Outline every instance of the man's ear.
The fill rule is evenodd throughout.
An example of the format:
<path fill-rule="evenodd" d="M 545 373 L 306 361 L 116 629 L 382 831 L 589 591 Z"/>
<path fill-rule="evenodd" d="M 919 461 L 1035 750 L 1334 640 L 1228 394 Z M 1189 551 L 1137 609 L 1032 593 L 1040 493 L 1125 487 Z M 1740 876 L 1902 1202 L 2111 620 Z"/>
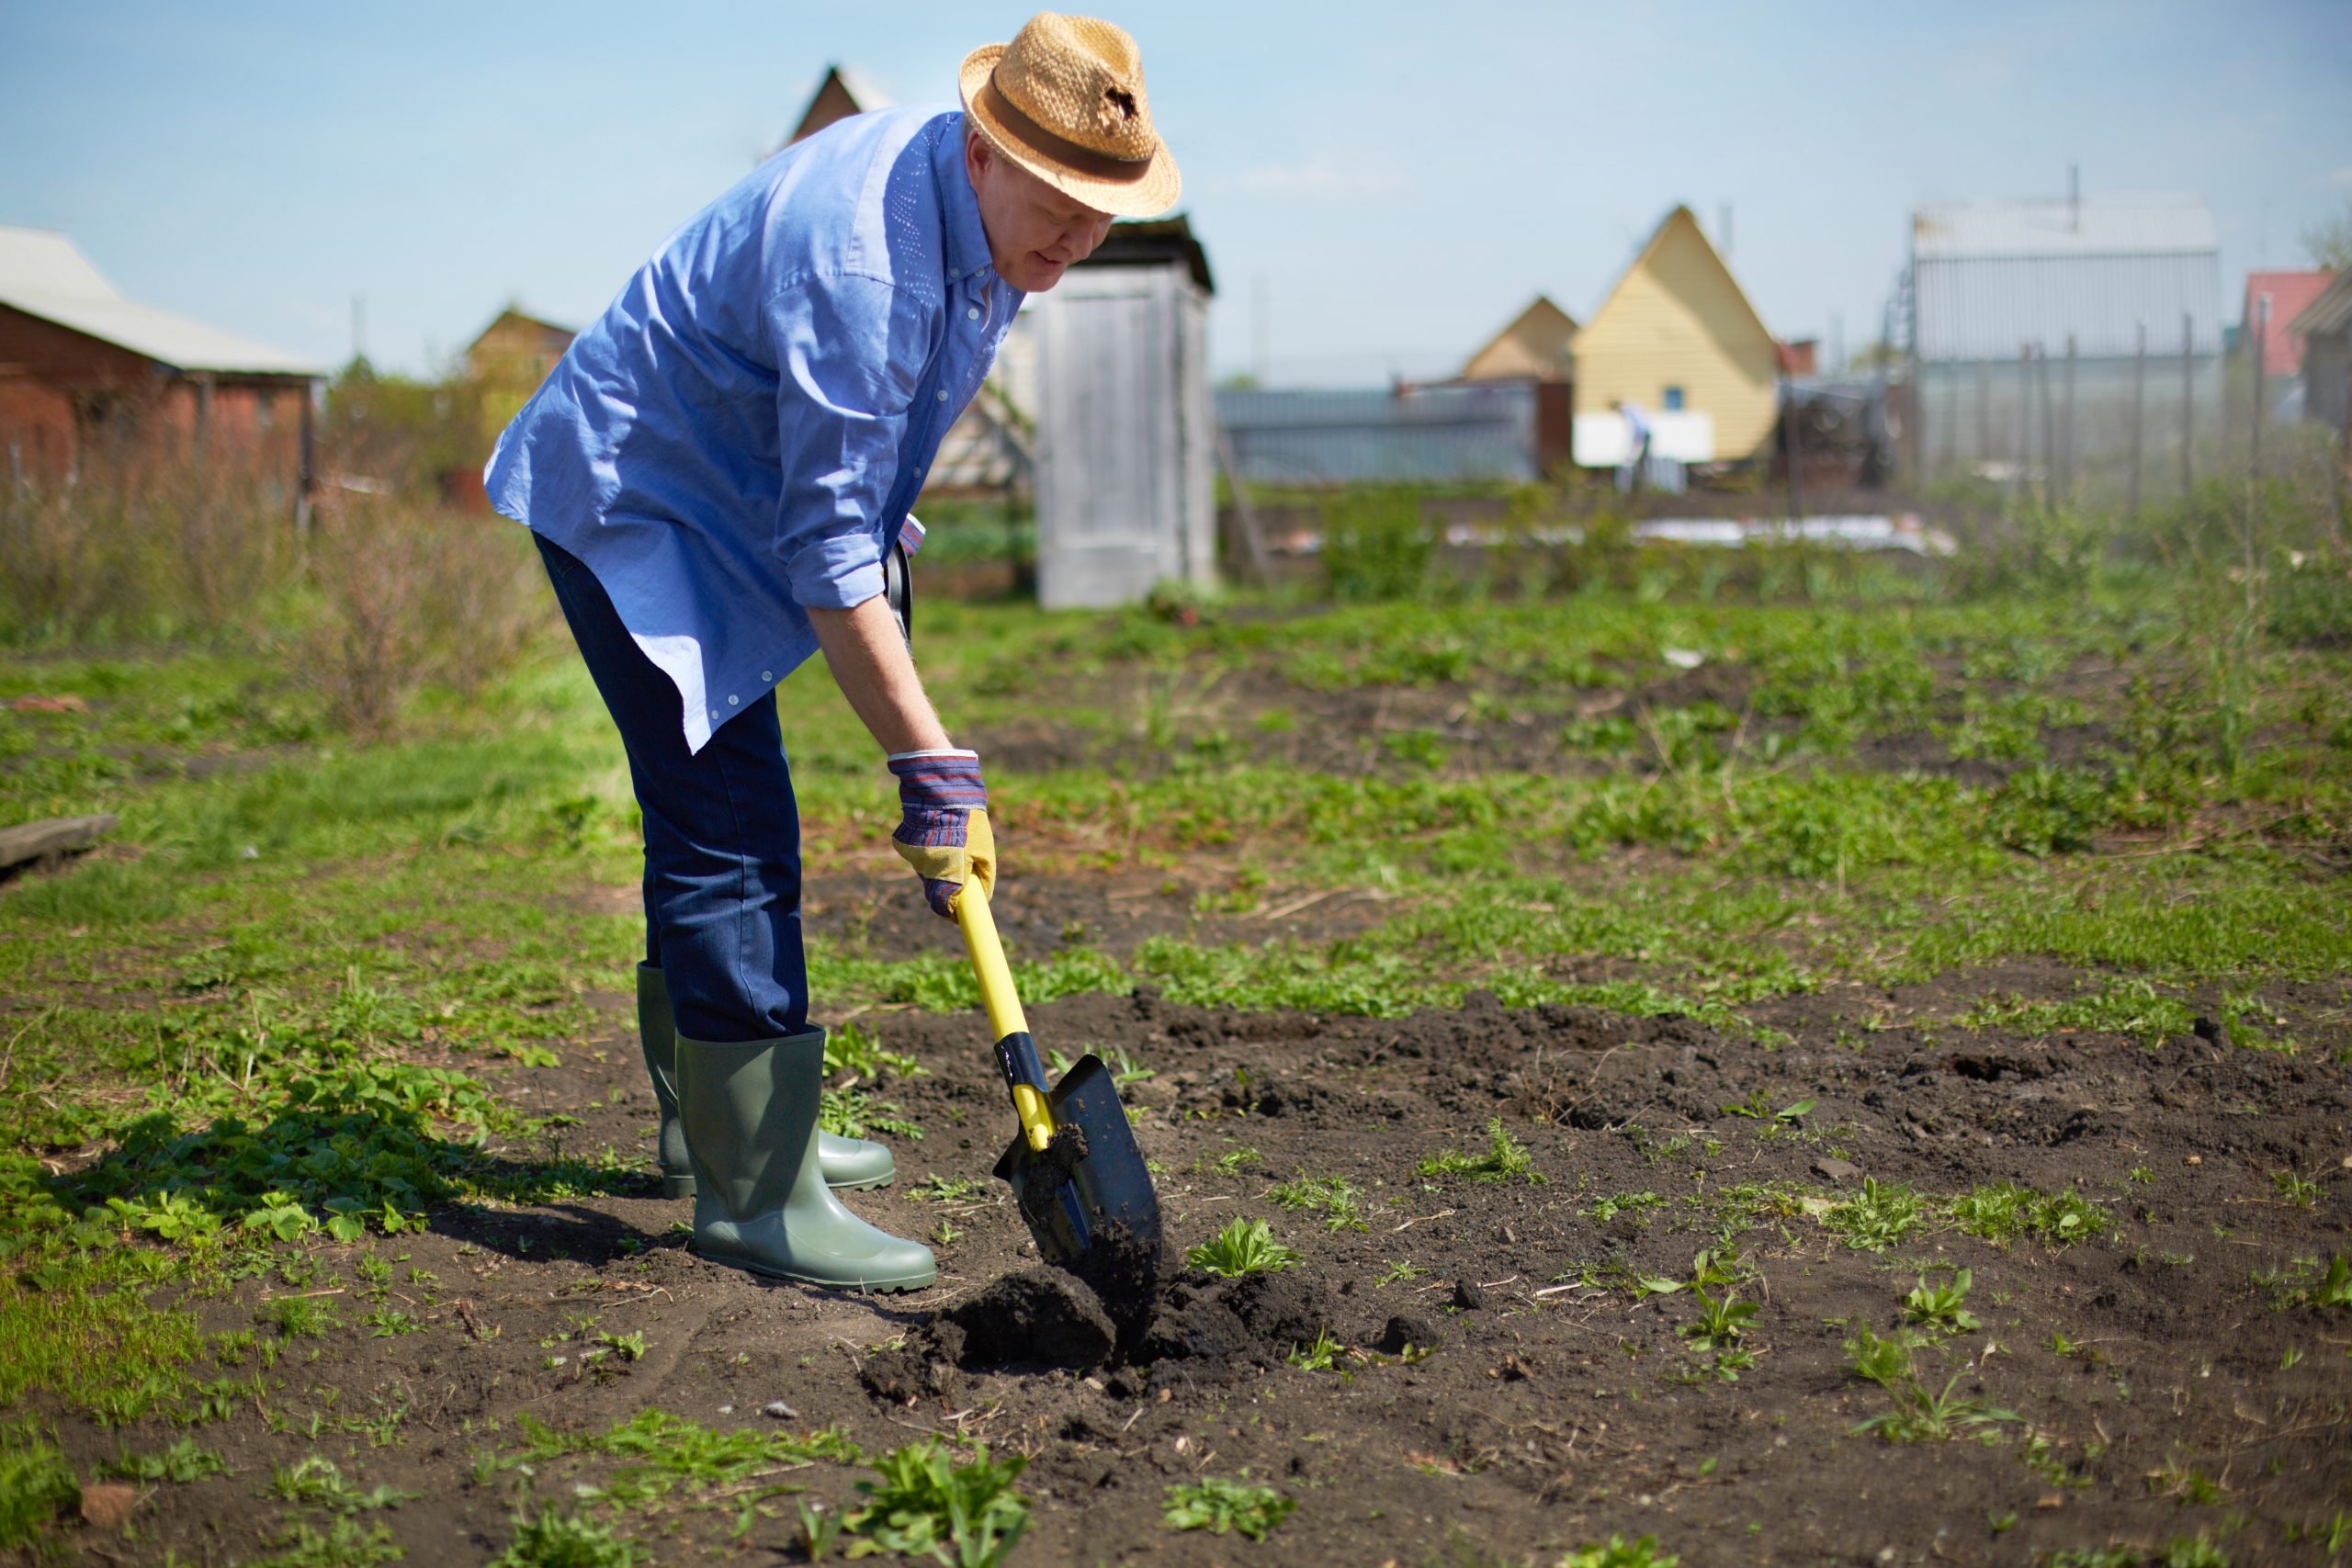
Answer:
<path fill-rule="evenodd" d="M 994 150 L 977 129 L 967 130 L 966 150 L 967 173 L 976 186 L 993 161 Z"/>

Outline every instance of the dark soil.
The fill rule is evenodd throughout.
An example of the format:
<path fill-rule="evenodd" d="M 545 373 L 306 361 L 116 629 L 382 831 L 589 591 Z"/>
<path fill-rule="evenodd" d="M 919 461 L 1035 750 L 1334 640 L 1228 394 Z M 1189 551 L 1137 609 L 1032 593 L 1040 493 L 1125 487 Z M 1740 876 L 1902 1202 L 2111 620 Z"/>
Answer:
<path fill-rule="evenodd" d="M 268 1295 L 331 1288 L 347 1327 L 284 1348 L 267 1405 L 197 1430 L 232 1472 L 143 1494 L 128 1536 L 82 1535 L 117 1562 L 249 1560 L 278 1525 L 270 1467 L 325 1452 L 363 1489 L 384 1483 L 430 1498 L 380 1514 L 417 1562 L 483 1562 L 506 1540 L 520 1472 L 476 1471 L 478 1454 L 513 1451 L 520 1417 L 589 1433 L 653 1406 L 717 1427 L 838 1425 L 871 1452 L 944 1431 L 1026 1455 L 1035 1520 L 1016 1562 L 1427 1564 L 1484 1552 L 1513 1563 L 1612 1534 L 1654 1534 L 1686 1563 L 2029 1563 L 2057 1549 L 2214 1532 L 2233 1563 L 2326 1562 L 2311 1530 L 2352 1506 L 2352 1311 L 2294 1301 L 2346 1242 L 2352 1158 L 2344 987 L 2298 990 L 2285 1014 L 2301 1055 L 2265 1055 L 2189 1033 L 2153 1050 L 2114 1036 L 1973 1032 L 1933 1022 L 1944 987 L 1803 997 L 1762 1011 L 1795 1043 L 1771 1051 L 1685 1021 L 1492 1004 L 1392 1021 L 1181 1009 L 1148 994 L 1075 998 L 1032 1010 L 1041 1047 L 1125 1046 L 1157 1070 L 1125 1092 L 1159 1174 L 1170 1269 L 1126 1336 L 1091 1286 L 1041 1265 L 1001 1183 L 963 1201 L 917 1198 L 922 1177 L 982 1178 L 1013 1125 L 978 1017 L 868 1014 L 887 1048 L 915 1052 L 931 1075 L 886 1086 L 927 1134 L 898 1145 L 899 1184 L 849 1198 L 872 1221 L 939 1247 L 940 1285 L 916 1298 L 857 1298 L 763 1280 L 698 1260 L 653 1187 L 523 1211 L 442 1210 L 426 1234 L 372 1244 L 398 1269 L 383 1301 L 425 1326 L 372 1337 L 354 1248 L 320 1247 L 315 1285 L 252 1279 L 194 1306 L 210 1331 L 247 1327 Z M 2080 1190 L 2109 1217 L 2104 1235 L 2069 1247 L 1990 1244 L 1938 1223 L 1883 1254 L 1852 1250 L 1813 1211 L 1852 1197 L 1866 1177 L 1941 1201 L 1989 1181 Z M 1951 1440 L 1894 1445 L 1856 1428 L 1894 1404 L 1849 1373 L 1843 1344 L 1860 1325 L 1892 1336 L 1915 1281 L 1969 1269 L 1976 1327 L 1917 1354 L 1923 1383 L 2015 1416 Z M 650 1149 L 653 1109 L 617 995 L 606 1035 L 535 1074 L 533 1108 L 576 1113 L 567 1147 Z M 1163 1490 L 1176 1481 L 1245 1474 L 1299 1501 L 1270 1546 L 1163 1527 Z M 1728 1382 L 1689 1333 L 1701 1310 L 1690 1288 L 1641 1297 L 1634 1280 L 1689 1280 L 1697 1253 L 1738 1248 L 1751 1362 Z M 796 1561 L 788 1505 L 734 1537 L 730 1506 L 619 1520 L 672 1562 L 715 1549 L 745 1560 Z M 1285 1273 L 1224 1281 L 1182 1268 L 1182 1255 L 1237 1215 L 1267 1219 L 1305 1260 Z M 1334 1231 L 1267 1201 L 1272 1183 L 1302 1171 L 1354 1183 L 1365 1229 Z M 1484 1150 L 1494 1117 L 1531 1152 L 1532 1180 L 1422 1177 L 1418 1163 L 1446 1149 Z M 1949 996 L 2071 997 L 2092 976 L 2028 964 L 1949 981 Z M 153 1422 L 116 1433 L 64 1418 L 60 1438 L 87 1475 L 121 1448 L 156 1451 L 181 1434 Z M 531 1495 L 566 1505 L 603 1471 L 569 1460 L 538 1468 Z M 851 1503 L 856 1472 L 823 1465 L 789 1477 L 829 1504 Z M 1330 1372 L 1284 1362 L 1323 1330 L 1346 1348 Z M 643 1359 L 584 1360 L 600 1333 L 643 1336 Z M 1768 1111 L 1813 1100 L 1801 1118 L 1739 1115 L 1756 1092 Z M 2308 1206 L 2284 1196 L 2278 1170 L 2317 1183 Z"/>

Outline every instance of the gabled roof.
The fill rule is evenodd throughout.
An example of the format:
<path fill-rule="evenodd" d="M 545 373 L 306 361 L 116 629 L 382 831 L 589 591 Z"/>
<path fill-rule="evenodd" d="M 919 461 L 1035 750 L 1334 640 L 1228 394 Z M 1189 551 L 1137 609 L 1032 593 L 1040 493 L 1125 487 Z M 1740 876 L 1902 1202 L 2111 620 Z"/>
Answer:
<path fill-rule="evenodd" d="M 891 107 L 894 100 L 852 67 L 837 62 L 831 64 L 808 99 L 794 129 L 781 145 L 788 146 L 849 116 Z"/>
<path fill-rule="evenodd" d="M 51 231 L 0 225 L 0 304 L 116 345 L 179 371 L 321 377 L 326 371 L 299 357 L 122 298 L 63 234 Z"/>
<path fill-rule="evenodd" d="M 521 322 L 550 337 L 560 337 L 568 344 L 577 336 L 577 330 L 537 317 L 510 305 L 495 315 L 469 344 L 466 352 L 469 355 L 503 324 L 510 321 Z"/>
<path fill-rule="evenodd" d="M 1559 345 L 1552 356 L 1563 358 L 1578 328 L 1577 321 L 1545 295 L 1539 293 L 1522 310 L 1469 356 L 1460 373 L 1464 378 L 1476 378 L 1480 361 L 1508 343 L 1530 344 L 1545 341 Z"/>
<path fill-rule="evenodd" d="M 1913 216 L 1913 252 L 1921 262 L 2008 258 L 2199 254 L 2218 252 L 2218 231 L 2202 197 L 2186 193 L 2034 200 L 1922 207 Z"/>
<path fill-rule="evenodd" d="M 1187 213 L 1178 213 L 1165 218 L 1114 221 L 1100 245 L 1078 265 L 1087 267 L 1147 265 L 1174 261 L 1183 263 L 1192 279 L 1207 295 L 1216 292 L 1204 246 L 1192 230 Z"/>
<path fill-rule="evenodd" d="M 2256 271 L 2247 274 L 2243 321 L 2245 331 L 2253 332 L 2259 328 L 2259 300 L 2267 294 L 2270 299 L 2268 330 L 2262 349 L 2262 366 L 2265 375 L 2293 375 L 2301 370 L 2301 345 L 2291 324 L 2303 310 L 2326 292 L 2335 275 L 2323 271 Z"/>
<path fill-rule="evenodd" d="M 2289 331 L 2304 336 L 2333 333 L 2352 327 L 2352 269 L 2335 276 L 2330 285 L 2302 310 L 2289 321 Z"/>
<path fill-rule="evenodd" d="M 1660 221 L 1634 259 L 1623 272 L 1587 322 L 1587 331 L 1600 319 L 1628 279 L 1644 268 L 1679 229 L 1684 229 L 1727 281 L 1743 310 L 1759 334 L 1777 347 L 1778 344 L 1736 279 L 1686 205 L 1677 205 Z"/>

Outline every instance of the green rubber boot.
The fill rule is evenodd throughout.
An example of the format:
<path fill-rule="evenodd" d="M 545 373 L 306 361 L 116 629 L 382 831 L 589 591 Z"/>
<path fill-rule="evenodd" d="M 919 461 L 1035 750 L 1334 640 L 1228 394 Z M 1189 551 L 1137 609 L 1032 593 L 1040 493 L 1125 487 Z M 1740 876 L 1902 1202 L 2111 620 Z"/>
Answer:
<path fill-rule="evenodd" d="M 651 964 L 638 966 L 638 1007 L 642 1053 L 660 1107 L 659 1157 L 664 1198 L 686 1198 L 695 1195 L 695 1180 L 678 1119 L 678 1101 L 674 1083 L 674 1026 L 662 970 Z M 827 1184 L 840 1190 L 888 1187 L 896 1176 L 892 1152 L 881 1144 L 820 1131 L 819 1137 L 820 1163 Z"/>
<path fill-rule="evenodd" d="M 664 1198 L 675 1199 L 694 1196 L 695 1183 L 680 1120 L 674 1077 L 674 1028 L 662 970 L 650 964 L 639 964 L 637 971 L 638 1013 L 642 1054 L 659 1106 L 658 1156 Z"/>
<path fill-rule="evenodd" d="M 823 1073 L 823 1031 L 813 1029 L 797 1035 L 737 1044 L 700 1043 L 680 1036 L 674 1045 L 680 1113 L 696 1183 L 694 1225 L 696 1249 L 707 1260 L 757 1273 L 834 1289 L 881 1292 L 922 1290 L 934 1283 L 936 1264 L 927 1247 L 883 1233 L 844 1208 L 823 1179 L 816 1125 Z"/>

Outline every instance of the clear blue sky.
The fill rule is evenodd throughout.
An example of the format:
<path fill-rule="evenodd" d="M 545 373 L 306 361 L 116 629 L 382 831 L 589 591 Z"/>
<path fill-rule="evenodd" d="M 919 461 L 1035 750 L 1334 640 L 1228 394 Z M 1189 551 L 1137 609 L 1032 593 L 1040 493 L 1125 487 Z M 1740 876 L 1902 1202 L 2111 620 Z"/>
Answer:
<path fill-rule="evenodd" d="M 2190 190 L 2209 199 L 2222 228 L 2225 293 L 2255 265 L 2301 265 L 2301 231 L 2352 200 L 2352 2 L 2329 0 L 2189 5 L 2157 0 L 1784 5 L 1718 3 L 1322 5 L 1128 0 L 1106 9 L 1142 42 L 1155 117 L 1185 169 L 1185 199 L 1221 283 L 1213 351 L 1222 372 L 1256 362 L 1260 302 L 1272 379 L 1337 385 L 1448 370 L 1541 288 L 1582 320 L 1663 211 L 1686 201 L 1711 229 L 1733 207 L 1732 264 L 1771 328 L 1785 336 L 1826 334 L 1837 313 L 1849 347 L 1874 336 L 1916 202 L 2062 194 L 2073 162 L 2088 194 Z M 365 299 L 365 348 L 379 365 L 418 372 L 444 364 L 507 300 L 571 324 L 590 320 L 663 235 L 774 146 L 830 60 L 848 61 L 903 102 L 952 100 L 955 65 L 969 46 L 1011 36 L 1028 5 L 582 4 L 45 3 L 0 0 L 0 221 L 62 229 L 131 297 L 338 365 L 352 351 L 352 298 Z"/>

